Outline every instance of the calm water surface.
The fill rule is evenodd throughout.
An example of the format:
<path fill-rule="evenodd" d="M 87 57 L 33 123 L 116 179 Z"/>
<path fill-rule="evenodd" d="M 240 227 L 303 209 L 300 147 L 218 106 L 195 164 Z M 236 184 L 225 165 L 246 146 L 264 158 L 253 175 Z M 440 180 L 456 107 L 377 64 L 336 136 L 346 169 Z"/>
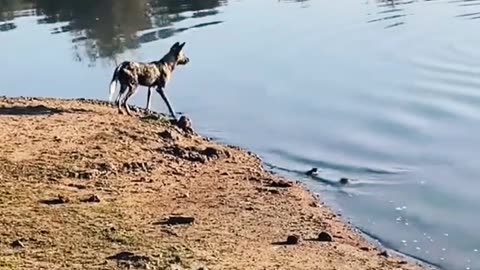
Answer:
<path fill-rule="evenodd" d="M 126 59 L 148 61 L 160 59 L 174 41 L 187 41 L 186 52 L 193 62 L 177 70 L 167 91 L 175 108 L 191 116 L 200 132 L 222 141 L 246 147 L 260 154 L 272 169 L 282 174 L 304 181 L 360 229 L 386 246 L 445 269 L 480 269 L 480 216 L 480 158 L 480 0 L 381 1 L 363 0 L 309 1 L 131 0 L 0 0 L 0 95 L 108 98 L 108 85 L 115 64 Z M 321 178 L 307 178 L 300 173 L 313 167 L 322 168 Z M 147 92 L 139 91 L 133 102 L 145 106 Z M 334 184 L 342 176 L 357 180 L 344 187 Z M 156 110 L 167 111 L 159 96 L 153 96 Z"/>

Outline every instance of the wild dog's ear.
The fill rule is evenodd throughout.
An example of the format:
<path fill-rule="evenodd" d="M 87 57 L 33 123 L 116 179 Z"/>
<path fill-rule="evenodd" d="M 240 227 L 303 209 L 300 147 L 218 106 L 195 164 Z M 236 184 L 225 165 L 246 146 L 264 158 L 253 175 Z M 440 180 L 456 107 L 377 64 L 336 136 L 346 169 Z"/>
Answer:
<path fill-rule="evenodd" d="M 180 50 L 183 49 L 184 45 L 185 47 L 186 42 L 184 42 L 180 44 L 179 47 Z"/>
<path fill-rule="evenodd" d="M 180 46 L 179 42 L 176 42 L 176 43 L 172 45 L 171 50 L 172 50 L 178 47 L 179 46 Z"/>

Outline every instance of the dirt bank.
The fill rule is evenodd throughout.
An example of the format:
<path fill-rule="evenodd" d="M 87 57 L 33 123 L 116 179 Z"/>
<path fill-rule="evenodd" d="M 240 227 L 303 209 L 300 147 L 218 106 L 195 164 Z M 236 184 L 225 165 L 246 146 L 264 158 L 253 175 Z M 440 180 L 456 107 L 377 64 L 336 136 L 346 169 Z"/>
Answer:
<path fill-rule="evenodd" d="M 164 121 L 119 115 L 114 108 L 82 101 L 73 101 L 0 98 L 0 269 L 125 269 L 234 269 L 421 269 L 401 259 L 387 256 L 367 243 L 342 222 L 299 184 L 288 182 L 263 170 L 260 160 L 244 151 L 210 142 L 196 135 L 190 135 Z M 283 243 L 289 235 L 300 235 L 299 244 L 289 245 Z M 322 231 L 324 241 L 316 240 Z M 293 244 L 295 237 L 289 237 Z"/>

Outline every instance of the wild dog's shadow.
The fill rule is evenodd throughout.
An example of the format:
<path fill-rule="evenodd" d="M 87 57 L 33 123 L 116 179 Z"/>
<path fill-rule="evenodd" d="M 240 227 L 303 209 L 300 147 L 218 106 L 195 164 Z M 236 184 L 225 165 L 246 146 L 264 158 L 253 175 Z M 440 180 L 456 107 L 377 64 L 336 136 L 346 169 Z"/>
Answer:
<path fill-rule="evenodd" d="M 0 116 L 34 116 L 51 115 L 65 113 L 84 113 L 90 111 L 83 109 L 63 109 L 47 107 L 43 105 L 31 106 L 24 106 L 0 107 Z"/>

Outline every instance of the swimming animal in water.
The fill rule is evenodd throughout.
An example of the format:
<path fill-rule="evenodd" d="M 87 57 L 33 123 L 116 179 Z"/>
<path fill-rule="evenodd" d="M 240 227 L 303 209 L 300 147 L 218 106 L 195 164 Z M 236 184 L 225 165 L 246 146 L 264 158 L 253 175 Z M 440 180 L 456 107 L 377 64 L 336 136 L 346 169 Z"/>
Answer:
<path fill-rule="evenodd" d="M 312 168 L 312 169 L 304 173 L 307 175 L 310 176 L 314 176 L 318 175 L 318 168 Z"/>
<path fill-rule="evenodd" d="M 351 181 L 347 178 L 341 178 L 339 181 L 340 184 L 345 185 L 349 183 Z"/>

